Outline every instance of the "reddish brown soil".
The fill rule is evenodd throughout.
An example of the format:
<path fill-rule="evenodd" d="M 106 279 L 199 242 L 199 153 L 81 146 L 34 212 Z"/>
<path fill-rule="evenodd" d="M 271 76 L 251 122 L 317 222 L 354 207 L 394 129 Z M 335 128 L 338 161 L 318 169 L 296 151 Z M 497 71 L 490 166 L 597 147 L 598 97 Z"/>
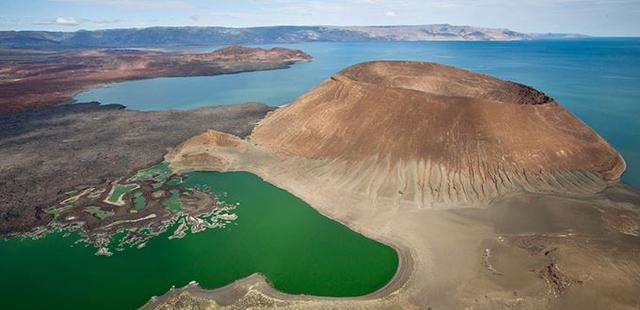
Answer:
<path fill-rule="evenodd" d="M 596 133 L 553 99 L 530 87 L 453 67 L 430 63 L 402 61 L 375 61 L 356 65 L 339 72 L 287 106 L 277 110 L 260 122 L 251 135 L 251 141 L 270 153 L 312 160 L 318 167 L 313 171 L 371 197 L 412 201 L 421 206 L 443 207 L 476 205 L 489 202 L 498 197 L 523 190 L 540 193 L 595 193 L 603 190 L 609 182 L 618 180 L 626 166 L 620 154 Z"/>
<path fill-rule="evenodd" d="M 370 62 L 348 68 L 324 82 L 285 108 L 276 111 L 257 126 L 252 135 L 253 140 L 275 152 L 315 159 L 344 159 L 350 161 L 359 161 L 374 157 L 389 157 L 392 163 L 411 160 L 436 162 L 444 165 L 450 171 L 468 172 L 481 166 L 480 175 L 495 176 L 498 170 L 524 170 L 530 174 L 553 171 L 588 171 L 597 173 L 609 180 L 616 180 L 626 167 L 618 152 L 586 125 L 548 96 L 527 86 L 447 66 L 430 63 L 408 62 Z"/>
<path fill-rule="evenodd" d="M 249 71 L 284 68 L 297 61 L 307 61 L 312 58 L 302 51 L 282 48 L 265 49 L 231 46 L 208 53 L 195 54 L 142 50 L 88 50 L 44 53 L 32 51 L 4 51 L 0 56 L 0 113 L 13 112 L 68 102 L 76 92 L 94 86 L 115 81 L 172 76 L 188 76 L 211 75 Z"/>

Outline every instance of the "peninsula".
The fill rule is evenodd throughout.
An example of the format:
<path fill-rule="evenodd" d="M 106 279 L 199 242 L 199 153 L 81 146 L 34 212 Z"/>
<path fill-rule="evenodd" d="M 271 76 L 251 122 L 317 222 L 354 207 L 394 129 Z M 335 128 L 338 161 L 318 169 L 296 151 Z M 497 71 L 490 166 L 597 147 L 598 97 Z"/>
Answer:
<path fill-rule="evenodd" d="M 311 60 L 311 56 L 299 50 L 280 48 L 263 49 L 238 46 L 228 46 L 209 53 L 192 53 L 170 52 L 158 50 L 122 49 L 99 49 L 59 51 L 0 50 L 0 86 L 3 90 L 0 94 L 0 113 L 21 111 L 69 102 L 74 94 L 87 88 L 118 81 L 162 77 L 217 75 L 262 70 L 269 70 L 286 68 L 292 64 Z"/>

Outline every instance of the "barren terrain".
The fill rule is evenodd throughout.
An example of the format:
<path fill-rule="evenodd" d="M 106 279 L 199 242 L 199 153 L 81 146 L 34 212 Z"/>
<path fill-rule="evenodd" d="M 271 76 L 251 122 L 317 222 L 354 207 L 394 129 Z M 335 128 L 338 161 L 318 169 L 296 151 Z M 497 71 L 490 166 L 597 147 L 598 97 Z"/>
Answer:
<path fill-rule="evenodd" d="M 297 196 L 322 213 L 367 236 L 389 244 L 408 257 L 389 286 L 367 296 L 345 299 L 287 295 L 274 291 L 258 274 L 212 292 L 201 289 L 195 284 L 150 301 L 148 308 L 166 309 L 265 308 L 318 309 L 335 308 L 370 309 L 636 309 L 640 301 L 637 293 L 640 289 L 640 193 L 617 182 L 626 165 L 616 150 L 552 99 L 528 87 L 453 68 L 432 64 L 400 62 L 376 62 L 358 65 L 337 74 L 291 104 L 266 116 L 247 139 L 211 130 L 186 141 L 165 156 L 176 173 L 193 170 L 249 171 Z"/>
<path fill-rule="evenodd" d="M 348 68 L 324 82 L 288 106 L 275 112 L 257 126 L 251 137 L 251 141 L 274 153 L 328 162 L 317 168 L 328 181 L 348 187 L 368 195 L 410 201 L 422 206 L 433 207 L 453 203 L 461 206 L 487 202 L 506 193 L 524 189 L 534 192 L 591 193 L 601 191 L 609 180 L 617 180 L 625 168 L 625 162 L 616 150 L 578 119 L 552 99 L 530 87 L 443 65 L 411 62 L 370 62 Z"/>
<path fill-rule="evenodd" d="M 108 184 L 161 161 L 165 151 L 191 136 L 212 128 L 242 136 L 248 135 L 256 122 L 273 108 L 262 104 L 252 103 L 224 106 L 217 106 L 185 111 L 142 112 L 125 110 L 123 106 L 91 103 L 49 107 L 35 111 L 0 115 L 0 235 L 11 233 L 31 231 L 34 227 L 47 224 L 53 217 L 43 211 L 56 205 L 65 198 L 64 192 Z"/>
<path fill-rule="evenodd" d="M 74 94 L 84 89 L 103 84 L 117 81 L 158 77 L 213 75 L 286 68 L 295 62 L 308 61 L 312 58 L 303 51 L 280 48 L 265 49 L 231 46 L 208 53 L 181 53 L 152 50 L 123 50 L 113 49 L 54 51 L 0 50 L 0 113 L 20 111 L 69 102 Z"/>

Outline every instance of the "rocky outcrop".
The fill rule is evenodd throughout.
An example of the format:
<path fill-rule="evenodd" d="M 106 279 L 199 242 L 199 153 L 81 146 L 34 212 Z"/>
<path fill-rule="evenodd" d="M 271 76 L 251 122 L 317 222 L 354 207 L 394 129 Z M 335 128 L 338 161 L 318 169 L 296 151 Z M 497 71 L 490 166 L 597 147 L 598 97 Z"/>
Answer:
<path fill-rule="evenodd" d="M 300 50 L 276 47 L 269 49 L 247 47 L 236 45 L 230 46 L 218 49 L 210 53 L 198 54 L 194 55 L 204 60 L 213 59 L 218 61 L 241 62 L 288 62 L 310 61 L 312 57 Z"/>
<path fill-rule="evenodd" d="M 211 128 L 241 136 L 249 135 L 256 121 L 273 109 L 263 104 L 250 103 L 227 106 L 214 106 L 194 110 L 145 112 L 127 110 L 122 106 L 92 103 L 56 106 L 35 111 L 0 115 L 0 235 L 31 231 L 34 227 L 47 225 L 53 217 L 43 211 L 55 205 L 65 197 L 64 193 L 75 189 L 99 186 L 109 181 L 114 181 L 162 160 L 165 151 L 190 137 Z"/>

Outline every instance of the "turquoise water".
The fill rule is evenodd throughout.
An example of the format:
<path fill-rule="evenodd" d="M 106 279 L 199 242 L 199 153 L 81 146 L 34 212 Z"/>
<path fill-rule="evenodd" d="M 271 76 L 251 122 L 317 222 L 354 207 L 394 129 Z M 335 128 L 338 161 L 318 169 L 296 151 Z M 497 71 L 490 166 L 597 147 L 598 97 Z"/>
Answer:
<path fill-rule="evenodd" d="M 332 296 L 349 296 L 364 295 L 384 286 L 396 272 L 399 257 L 392 248 L 367 238 L 320 214 L 298 198 L 246 172 L 221 173 L 207 172 L 193 172 L 186 175 L 186 187 L 207 187 L 227 194 L 221 198 L 226 202 L 240 205 L 232 212 L 238 216 L 236 222 L 222 229 L 209 229 L 196 234 L 190 234 L 179 240 L 168 240 L 170 231 L 149 240 L 143 249 L 127 249 L 110 257 L 94 256 L 95 248 L 80 244 L 73 246 L 74 237 L 63 238 L 61 234 L 52 234 L 42 239 L 25 241 L 14 238 L 7 241 L 0 240 L 0 309 L 134 309 L 144 304 L 151 296 L 164 294 L 173 285 L 181 287 L 193 280 L 208 288 L 216 288 L 257 272 L 263 273 L 274 287 L 287 293 Z"/>
<path fill-rule="evenodd" d="M 117 83 L 104 88 L 97 88 L 77 95 L 75 99 L 79 101 L 99 101 L 105 103 L 120 103 L 137 110 L 183 109 L 216 104 L 227 104 L 248 101 L 255 101 L 278 105 L 289 102 L 332 74 L 350 65 L 369 60 L 396 59 L 430 61 L 453 65 L 530 85 L 554 97 L 604 137 L 622 153 L 628 164 L 628 169 L 623 178 L 625 182 L 640 187 L 640 64 L 640 38 L 601 38 L 595 39 L 506 42 L 372 42 L 350 43 L 305 43 L 284 45 L 293 48 L 300 48 L 315 57 L 312 63 L 294 65 L 291 69 L 208 77 L 165 78 Z"/>

